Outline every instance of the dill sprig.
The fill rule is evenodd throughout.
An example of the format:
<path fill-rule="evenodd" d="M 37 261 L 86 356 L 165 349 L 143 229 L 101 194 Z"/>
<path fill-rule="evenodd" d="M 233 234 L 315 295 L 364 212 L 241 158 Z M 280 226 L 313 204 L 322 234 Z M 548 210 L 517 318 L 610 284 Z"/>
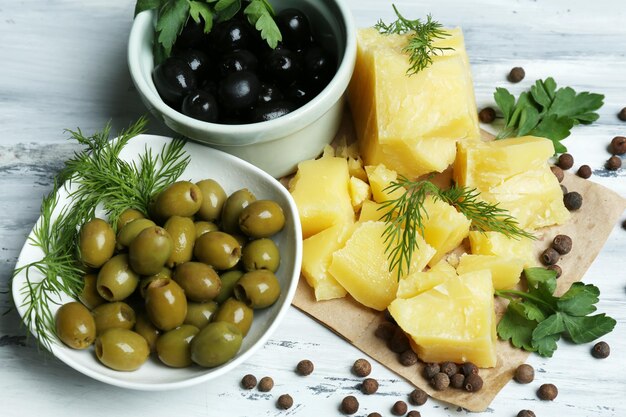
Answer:
<path fill-rule="evenodd" d="M 499 232 L 510 238 L 518 239 L 522 237 L 535 239 L 534 235 L 520 228 L 516 219 L 510 215 L 508 211 L 495 204 L 480 200 L 480 194 L 476 189 L 454 186 L 446 190 L 442 190 L 429 180 L 413 181 L 401 176 L 384 189 L 391 194 L 401 189 L 402 193 L 399 197 L 384 202 L 379 209 L 386 212 L 381 218 L 387 225 L 383 233 L 384 242 L 386 246 L 385 250 L 390 262 L 389 271 L 397 270 L 398 279 L 410 271 L 410 265 L 414 253 L 418 248 L 417 234 L 424 234 L 424 222 L 429 216 L 424 206 L 424 202 L 429 194 L 435 201 L 440 200 L 453 206 L 470 220 L 473 228 L 481 232 L 492 231 Z"/>
<path fill-rule="evenodd" d="M 422 22 L 420 19 L 410 20 L 402 16 L 394 4 L 392 6 L 397 17 L 397 20 L 387 24 L 380 19 L 374 26 L 381 34 L 411 34 L 407 44 L 402 51 L 409 55 L 410 68 L 406 71 L 408 75 L 415 74 L 431 65 L 433 61 L 432 57 L 442 53 L 447 50 L 454 50 L 450 47 L 438 47 L 434 46 L 434 40 L 441 39 L 450 36 L 450 33 L 442 29 L 443 25 L 433 19 L 430 14 L 427 15 L 426 22 Z"/>
<path fill-rule="evenodd" d="M 72 139 L 85 146 L 84 151 L 76 152 L 57 175 L 53 189 L 42 201 L 40 218 L 29 241 L 33 246 L 40 248 L 43 254 L 40 260 L 25 265 L 15 270 L 13 277 L 25 272 L 25 283 L 22 289 L 26 311 L 24 315 L 24 323 L 34 330 L 41 345 L 49 349 L 55 332 L 54 319 L 50 305 L 59 303 L 59 297 L 63 294 L 76 298 L 82 289 L 84 269 L 78 260 L 78 236 L 81 224 L 95 218 L 96 210 L 103 210 L 114 228 L 121 213 L 128 208 L 135 208 L 146 214 L 152 197 L 176 180 L 187 167 L 189 160 L 183 149 L 185 141 L 181 139 L 174 139 L 155 156 L 147 146 L 135 163 L 122 160 L 120 153 L 132 138 L 144 132 L 147 124 L 147 119 L 142 117 L 127 129 L 121 132 L 116 140 L 110 140 L 110 123 L 101 131 L 91 136 L 85 136 L 80 129 L 74 131 L 68 130 Z M 68 192 L 67 203 L 59 207 L 59 192 L 63 188 Z"/>

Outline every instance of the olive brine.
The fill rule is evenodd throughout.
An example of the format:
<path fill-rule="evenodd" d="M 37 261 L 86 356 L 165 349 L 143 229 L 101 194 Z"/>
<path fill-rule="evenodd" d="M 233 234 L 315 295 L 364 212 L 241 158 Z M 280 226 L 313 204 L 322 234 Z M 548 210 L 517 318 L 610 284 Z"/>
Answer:
<path fill-rule="evenodd" d="M 139 368 L 153 351 L 166 366 L 185 367 L 195 364 L 205 367 L 214 367 L 226 363 L 236 355 L 252 324 L 255 310 L 269 307 L 280 297 L 281 289 L 275 273 L 280 266 L 280 252 L 271 237 L 283 229 L 286 220 L 282 209 L 275 201 L 258 199 L 247 189 L 241 189 L 228 196 L 219 183 L 210 178 L 199 182 L 179 181 L 169 186 L 152 201 L 149 218 L 132 208 L 123 212 L 114 228 L 104 220 L 96 218 L 83 224 L 79 234 L 79 260 L 89 271 L 84 277 L 84 286 L 77 302 L 70 302 L 60 307 L 56 315 L 56 334 L 70 348 L 85 349 L 95 344 L 96 357 L 107 367 L 120 371 L 131 371 Z"/>
<path fill-rule="evenodd" d="M 226 124 L 241 124 L 263 122 L 283 116 L 304 105 L 319 93 L 330 81 L 336 72 L 337 60 L 333 53 L 322 47 L 313 36 L 308 18 L 300 10 L 289 8 L 279 12 L 275 17 L 283 39 L 275 49 L 270 48 L 253 26 L 240 16 L 216 24 L 208 34 L 203 33 L 204 23 L 189 19 L 177 39 L 171 56 L 155 67 L 153 77 L 157 91 L 166 104 L 188 116 L 206 122 Z"/>

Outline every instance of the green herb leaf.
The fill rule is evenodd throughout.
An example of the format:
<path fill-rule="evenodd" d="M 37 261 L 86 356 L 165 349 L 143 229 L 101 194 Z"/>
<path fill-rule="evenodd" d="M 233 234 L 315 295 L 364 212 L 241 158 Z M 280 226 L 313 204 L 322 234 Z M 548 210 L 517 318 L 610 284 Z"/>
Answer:
<path fill-rule="evenodd" d="M 177 37 L 182 30 L 188 18 L 190 6 L 188 1 L 165 0 L 160 9 L 156 25 L 157 39 L 158 43 L 163 47 L 166 56 L 169 56 L 172 48 Z"/>
<path fill-rule="evenodd" d="M 555 271 L 540 267 L 533 267 L 529 268 L 524 268 L 524 275 L 527 281 L 528 286 L 532 288 L 538 288 L 543 285 L 547 290 L 549 294 L 553 294 L 555 290 L 557 285 L 556 278 L 556 273 Z"/>
<path fill-rule="evenodd" d="M 595 286 L 591 284 L 584 284 L 580 282 L 575 282 L 567 292 L 560 297 L 557 303 L 558 309 L 572 316 L 585 316 L 596 311 L 597 309 L 595 305 L 599 300 L 600 290 Z"/>
<path fill-rule="evenodd" d="M 219 22 L 223 22 L 231 19 L 238 13 L 241 8 L 241 0 L 220 0 L 215 4 L 214 9 L 217 14 Z"/>
<path fill-rule="evenodd" d="M 522 303 L 517 301 L 510 302 L 506 312 L 497 325 L 497 333 L 502 340 L 509 340 L 515 347 L 530 351 L 535 351 L 532 342 L 532 337 L 533 331 L 537 326 L 537 321 L 528 318 L 525 313 Z"/>
<path fill-rule="evenodd" d="M 140 13 L 147 10 L 158 9 L 161 3 L 161 0 L 137 0 L 137 2 L 135 6 L 134 16 L 136 16 Z"/>
<path fill-rule="evenodd" d="M 262 39 L 266 40 L 269 46 L 274 49 L 282 39 L 280 31 L 273 18 L 274 12 L 270 4 L 264 0 L 252 0 L 248 6 L 244 9 L 244 13 L 250 24 L 254 26 L 260 32 Z"/>
<path fill-rule="evenodd" d="M 559 313 L 556 313 L 539 323 L 532 333 L 532 346 L 541 356 L 550 357 L 557 348 L 557 342 L 560 338 L 562 333 L 565 329 L 563 318 Z"/>
<path fill-rule="evenodd" d="M 569 337 L 573 342 L 579 344 L 591 342 L 607 334 L 613 330 L 616 324 L 614 319 L 603 314 L 597 314 L 599 315 L 581 317 L 565 316 L 563 320 Z"/>
<path fill-rule="evenodd" d="M 196 23 L 200 24 L 204 19 L 204 27 L 203 32 L 206 34 L 210 32 L 212 28 L 213 24 L 213 13 L 209 5 L 201 1 L 189 1 L 189 5 L 190 7 L 189 12 L 190 16 Z"/>

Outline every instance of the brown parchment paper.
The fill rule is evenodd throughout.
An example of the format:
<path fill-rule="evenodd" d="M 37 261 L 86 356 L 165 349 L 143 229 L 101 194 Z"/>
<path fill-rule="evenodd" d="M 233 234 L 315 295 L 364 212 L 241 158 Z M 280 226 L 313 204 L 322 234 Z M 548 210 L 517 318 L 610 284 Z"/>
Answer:
<path fill-rule="evenodd" d="M 491 369 L 481 369 L 480 374 L 484 381 L 483 389 L 477 393 L 469 393 L 459 390 L 434 391 L 422 374 L 423 363 L 419 363 L 418 367 L 405 367 L 398 362 L 398 355 L 387 348 L 385 342 L 374 335 L 375 329 L 384 319 L 384 314 L 366 307 L 353 300 L 349 295 L 344 298 L 319 302 L 315 300 L 313 291 L 302 276 L 294 299 L 291 304 L 318 321 L 380 363 L 437 399 L 462 407 L 471 411 L 484 411 L 502 388 L 509 382 L 518 366 L 526 361 L 529 353 L 513 347 L 507 342 L 499 340 L 497 347 L 497 365 Z M 573 239 L 573 247 L 570 253 L 562 257 L 559 262 L 564 274 L 559 278 L 557 292 L 562 294 L 574 282 L 581 280 L 605 243 L 613 227 L 626 208 L 626 200 L 614 192 L 591 181 L 567 173 L 563 183 L 570 191 L 578 191 L 583 197 L 583 204 L 580 210 L 573 212 L 571 220 L 564 225 L 545 228 L 539 231 L 535 247 L 537 255 L 547 248 L 556 234 L 567 234 Z M 496 311 L 498 318 L 503 314 L 506 307 L 504 300 L 496 299 Z M 343 138 L 352 134 L 350 126 L 345 123 L 337 136 Z M 594 277 L 586 277 L 591 283 Z M 485 138 L 489 138 L 489 134 L 485 133 Z"/>

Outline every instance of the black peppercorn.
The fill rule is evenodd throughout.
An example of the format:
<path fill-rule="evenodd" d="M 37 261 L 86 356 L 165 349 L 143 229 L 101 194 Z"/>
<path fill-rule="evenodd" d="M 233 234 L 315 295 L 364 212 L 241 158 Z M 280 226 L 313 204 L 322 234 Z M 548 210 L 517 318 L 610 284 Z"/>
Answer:
<path fill-rule="evenodd" d="M 432 379 L 436 374 L 440 372 L 440 365 L 437 363 L 427 363 L 424 368 L 424 375 L 426 379 Z"/>
<path fill-rule="evenodd" d="M 515 372 L 514 379 L 519 383 L 524 384 L 528 384 L 534 380 L 534 369 L 531 365 L 523 364 L 518 366 Z"/>
<path fill-rule="evenodd" d="M 465 377 L 464 386 L 465 390 L 469 392 L 476 392 L 481 390 L 483 385 L 483 381 L 481 377 L 476 374 L 472 374 Z"/>
<path fill-rule="evenodd" d="M 620 111 L 617 115 L 620 120 L 622 121 L 626 121 L 626 107 L 625 107 L 620 110 Z"/>
<path fill-rule="evenodd" d="M 299 375 L 306 376 L 310 375 L 313 372 L 314 368 L 314 364 L 309 360 L 302 360 L 297 364 L 296 371 Z"/>
<path fill-rule="evenodd" d="M 535 413 L 533 411 L 529 410 L 522 410 L 518 412 L 517 417 L 536 417 Z"/>
<path fill-rule="evenodd" d="M 458 366 L 453 362 L 447 361 L 440 364 L 440 372 L 442 372 L 451 377 L 458 372 Z"/>
<path fill-rule="evenodd" d="M 490 124 L 491 123 L 495 120 L 496 116 L 496 114 L 495 110 L 491 107 L 485 107 L 480 111 L 478 115 L 479 119 L 482 123 Z"/>
<path fill-rule="evenodd" d="M 245 389 L 249 389 L 247 390 L 254 388 L 257 384 L 257 380 L 255 376 L 250 374 L 248 374 L 243 377 L 241 381 L 241 386 Z"/>
<path fill-rule="evenodd" d="M 421 406 L 422 405 L 426 403 L 428 399 L 428 394 L 420 388 L 416 388 L 410 393 L 409 398 L 409 402 L 413 405 Z"/>
<path fill-rule="evenodd" d="M 431 383 L 431 384 L 435 390 L 440 391 L 445 390 L 450 384 L 450 379 L 447 374 L 443 373 L 444 372 L 439 372 L 432 378 Z"/>
<path fill-rule="evenodd" d="M 355 375 L 360 377 L 364 377 L 368 376 L 371 372 L 371 364 L 365 359 L 361 358 L 356 360 L 353 365 L 352 370 Z"/>
<path fill-rule="evenodd" d="M 606 165 L 606 169 L 614 171 L 620 169 L 622 165 L 622 161 L 620 157 L 616 155 L 613 155 L 608 159 Z"/>
<path fill-rule="evenodd" d="M 550 384 L 542 384 L 539 388 L 537 392 L 538 397 L 542 400 L 550 401 L 554 400 L 557 396 L 558 395 L 558 391 L 557 387 L 553 384 L 548 383 Z"/>
<path fill-rule="evenodd" d="M 341 405 L 341 409 L 342 413 L 347 414 L 349 415 L 354 414 L 358 411 L 359 405 L 358 400 L 353 396 L 346 396 L 342 401 Z"/>
<path fill-rule="evenodd" d="M 402 416 L 406 414 L 408 409 L 407 404 L 403 401 L 396 401 L 393 406 L 391 410 L 392 414 L 398 416 Z"/>
<path fill-rule="evenodd" d="M 610 347 L 606 342 L 602 341 L 597 343 L 593 346 L 593 347 L 591 351 L 592 356 L 596 358 L 601 359 L 607 358 L 610 354 Z"/>
<path fill-rule="evenodd" d="M 270 392 L 274 385 L 274 380 L 270 377 L 266 376 L 266 377 L 261 378 L 260 382 L 259 380 L 258 390 L 262 392 Z"/>
<path fill-rule="evenodd" d="M 373 412 L 367 415 L 369 416 L 366 417 L 382 417 L 380 413 L 377 412 Z"/>
<path fill-rule="evenodd" d="M 421 417 L 421 413 L 419 411 L 415 410 L 412 410 L 408 412 L 407 417 Z"/>
<path fill-rule="evenodd" d="M 551 170 L 553 174 L 554 174 L 560 184 L 563 181 L 564 177 L 564 173 L 562 169 L 560 167 L 556 166 L 551 166 Z"/>
<path fill-rule="evenodd" d="M 574 163 L 574 159 L 572 155 L 568 153 L 564 153 L 559 156 L 557 164 L 561 169 L 566 170 L 570 169 L 573 165 Z"/>
<path fill-rule="evenodd" d="M 611 152 L 616 155 L 622 155 L 626 153 L 626 137 L 622 136 L 617 136 L 612 139 L 610 149 L 611 147 Z"/>
<path fill-rule="evenodd" d="M 458 389 L 463 388 L 465 377 L 463 374 L 459 373 L 453 375 L 450 379 L 450 386 L 451 386 Z"/>
<path fill-rule="evenodd" d="M 560 234 L 553 239 L 552 246 L 558 253 L 562 255 L 567 254 L 571 251 L 572 247 L 572 240 L 569 236 Z"/>
<path fill-rule="evenodd" d="M 370 378 L 366 378 L 362 383 L 361 388 L 361 392 L 362 390 L 363 394 L 370 395 L 376 393 L 379 387 L 379 385 L 376 379 Z"/>
<path fill-rule="evenodd" d="M 418 358 L 414 351 L 410 349 L 401 353 L 399 359 L 400 363 L 404 366 L 411 366 L 416 364 L 418 360 Z"/>
<path fill-rule="evenodd" d="M 288 394 L 283 394 L 278 398 L 277 403 L 277 407 L 280 409 L 286 410 L 292 407 L 293 405 L 293 398 Z"/>
<path fill-rule="evenodd" d="M 375 331 L 375 336 L 386 341 L 390 339 L 393 335 L 395 331 L 398 326 L 397 325 L 387 321 L 379 324 L 379 325 Z"/>
<path fill-rule="evenodd" d="M 389 349 L 397 353 L 401 353 L 405 351 L 410 349 L 410 345 L 409 340 L 407 336 L 403 330 L 398 326 L 392 336 L 389 340 L 387 345 Z"/>
<path fill-rule="evenodd" d="M 581 166 L 580 166 L 577 172 L 577 175 L 582 178 L 585 179 L 587 179 L 591 177 L 592 173 L 591 167 L 588 165 L 583 165 Z"/>
<path fill-rule="evenodd" d="M 581 195 L 577 192 L 573 191 L 569 192 L 564 195 L 564 204 L 567 209 L 571 211 L 579 210 L 582 205 L 583 201 L 582 195 Z"/>
<path fill-rule="evenodd" d="M 559 260 L 560 258 L 560 254 L 553 248 L 547 248 L 541 255 L 541 260 L 544 265 L 552 265 L 556 264 Z"/>
<path fill-rule="evenodd" d="M 467 362 L 461 365 L 460 371 L 463 375 L 467 376 L 471 374 L 476 374 L 480 373 L 478 367 L 474 364 L 470 362 Z"/>
<path fill-rule="evenodd" d="M 556 265 L 549 265 L 545 268 L 556 272 L 556 278 L 558 279 L 562 274 L 562 268 L 558 265 L 554 264 Z"/>
<path fill-rule="evenodd" d="M 510 82 L 515 83 L 517 83 L 524 79 L 525 75 L 525 70 L 521 67 L 516 67 L 512 68 L 507 78 Z"/>

